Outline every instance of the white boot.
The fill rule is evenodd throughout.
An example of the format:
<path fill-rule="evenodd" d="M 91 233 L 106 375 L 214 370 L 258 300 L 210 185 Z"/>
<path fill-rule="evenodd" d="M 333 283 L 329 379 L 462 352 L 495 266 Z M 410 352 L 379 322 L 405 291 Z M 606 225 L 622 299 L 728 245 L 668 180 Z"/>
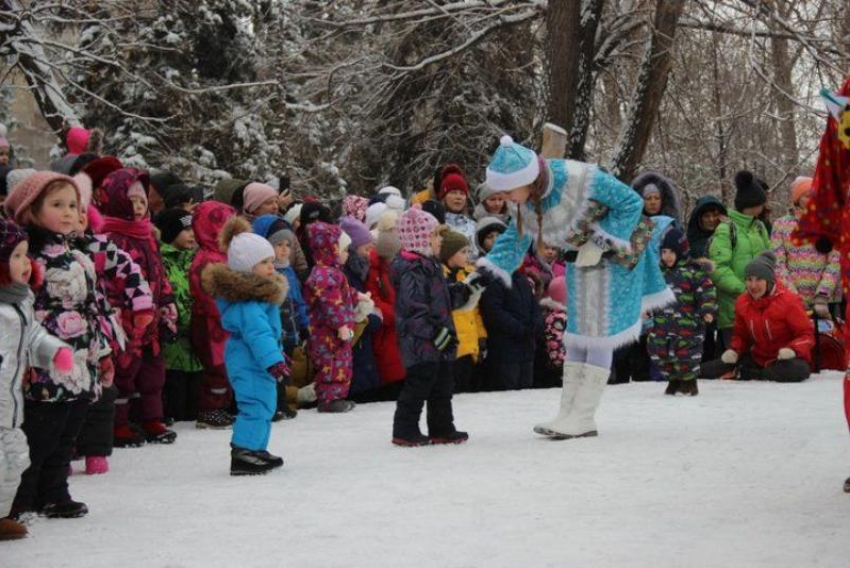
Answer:
<path fill-rule="evenodd" d="M 561 405 L 557 416 L 546 422 L 541 423 L 534 426 L 534 432 L 540 434 L 550 436 L 554 434 L 552 428 L 563 420 L 570 413 L 576 393 L 578 390 L 585 364 L 567 361 L 563 365 L 563 373 L 562 378 L 563 384 L 561 396 Z"/>
<path fill-rule="evenodd" d="M 575 395 L 571 411 L 565 418 L 551 428 L 553 439 L 565 439 L 596 436 L 598 433 L 594 418 L 596 410 L 600 404 L 602 393 L 606 385 L 610 374 L 610 370 L 591 365 L 586 365 L 580 379 L 580 385 L 578 391 Z"/>

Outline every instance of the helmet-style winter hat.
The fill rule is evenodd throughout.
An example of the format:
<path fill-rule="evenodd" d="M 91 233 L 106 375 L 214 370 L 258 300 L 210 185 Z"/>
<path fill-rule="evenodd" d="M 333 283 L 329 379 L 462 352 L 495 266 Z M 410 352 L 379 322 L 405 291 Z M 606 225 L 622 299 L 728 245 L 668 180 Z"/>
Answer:
<path fill-rule="evenodd" d="M 22 242 L 29 240 L 26 231 L 12 221 L 0 218 L 0 263 L 7 263 L 9 260 L 14 249 Z"/>
<path fill-rule="evenodd" d="M 496 217 L 484 217 L 477 222 L 476 227 L 475 237 L 478 248 L 483 250 L 483 242 L 487 235 L 492 232 L 496 231 L 500 234 L 504 233 L 507 229 L 507 225 L 498 218 Z"/>
<path fill-rule="evenodd" d="M 745 278 L 754 277 L 765 280 L 772 285 L 776 279 L 775 273 L 776 257 L 771 251 L 762 251 L 756 258 L 749 262 L 745 269 Z"/>
<path fill-rule="evenodd" d="M 476 189 L 476 193 L 477 199 L 479 203 L 484 201 L 497 194 L 500 192 L 493 189 L 485 182 L 478 185 Z"/>
<path fill-rule="evenodd" d="M 193 210 L 192 227 L 196 239 L 201 249 L 218 253 L 224 252 L 227 248 L 219 242 L 218 238 L 227 222 L 237 214 L 232 206 L 216 201 L 207 201 L 200 204 Z"/>
<path fill-rule="evenodd" d="M 374 242 L 374 238 L 372 234 L 366 226 L 366 225 L 351 216 L 345 217 L 340 221 L 340 227 L 351 239 L 351 244 L 355 249 L 366 244 L 370 244 Z"/>
<path fill-rule="evenodd" d="M 449 259 L 462 249 L 470 244 L 466 236 L 457 231 L 452 230 L 448 230 L 443 233 L 443 237 L 440 250 L 439 258 L 442 263 L 448 263 Z"/>
<path fill-rule="evenodd" d="M 689 244 L 684 233 L 671 225 L 665 232 L 663 236 L 660 248 L 673 251 L 677 256 L 677 261 L 688 257 L 689 253 Z"/>
<path fill-rule="evenodd" d="M 149 177 L 146 171 L 130 168 L 124 168 L 113 172 L 107 176 L 102 185 L 96 192 L 96 201 L 102 213 L 107 216 L 130 221 L 136 219 L 131 198 L 135 196 L 143 197 L 147 201 L 149 190 Z"/>
<path fill-rule="evenodd" d="M 340 239 L 343 232 L 339 226 L 319 221 L 317 221 L 307 226 L 308 244 L 314 259 L 318 263 L 327 266 L 338 266 L 338 249 L 341 245 Z"/>
<path fill-rule="evenodd" d="M 235 272 L 250 273 L 255 265 L 267 259 L 275 257 L 274 249 L 270 242 L 259 235 L 252 233 L 250 224 L 243 218 L 233 216 L 225 225 L 219 238 L 220 244 L 227 244 L 227 266 Z"/>
<path fill-rule="evenodd" d="M 736 193 L 734 203 L 736 210 L 740 211 L 745 208 L 754 207 L 765 204 L 767 200 L 766 194 L 767 184 L 763 181 L 755 177 L 753 173 L 745 170 L 737 172 L 734 179 L 736 189 Z"/>
<path fill-rule="evenodd" d="M 457 164 L 449 164 L 442 169 L 440 175 L 441 182 L 437 194 L 438 199 L 442 200 L 449 192 L 456 191 L 462 192 L 468 196 L 469 187 L 463 171 Z"/>
<path fill-rule="evenodd" d="M 800 176 L 792 182 L 790 187 L 792 200 L 792 205 L 797 205 L 803 196 L 807 194 L 811 191 L 813 183 L 813 178 Z"/>
<path fill-rule="evenodd" d="M 434 232 L 440 225 L 434 216 L 422 210 L 418 205 L 415 205 L 403 213 L 399 219 L 397 228 L 402 248 L 412 252 L 418 253 L 424 256 L 432 256 L 431 237 Z"/>
<path fill-rule="evenodd" d="M 79 204 L 80 198 L 79 189 L 74 179 L 68 176 L 48 171 L 35 171 L 19 182 L 10 187 L 10 193 L 4 202 L 4 205 L 7 215 L 20 225 L 27 225 L 32 221 L 31 206 L 44 192 L 48 186 L 56 182 L 65 182 L 73 186 Z M 16 169 L 7 176 L 11 178 Z"/>
<path fill-rule="evenodd" d="M 262 204 L 272 199 L 277 199 L 278 193 L 275 189 L 268 185 L 257 182 L 251 182 L 244 187 L 243 194 L 243 211 L 250 214 L 257 210 Z"/>
<path fill-rule="evenodd" d="M 505 135 L 500 140 L 500 144 L 486 169 L 486 183 L 495 192 L 504 192 L 533 183 L 540 173 L 538 157 L 534 151 L 514 142 L 510 136 Z"/>
<path fill-rule="evenodd" d="M 179 235 L 183 230 L 192 229 L 192 213 L 180 208 L 167 209 L 159 213 L 154 220 L 154 223 L 159 230 L 161 235 L 161 239 L 163 243 L 171 244 Z"/>

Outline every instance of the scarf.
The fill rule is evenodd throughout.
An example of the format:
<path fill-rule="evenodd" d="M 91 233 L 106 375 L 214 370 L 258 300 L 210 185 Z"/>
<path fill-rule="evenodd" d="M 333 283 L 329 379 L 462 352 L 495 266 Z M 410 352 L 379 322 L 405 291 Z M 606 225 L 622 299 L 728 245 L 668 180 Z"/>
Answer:
<path fill-rule="evenodd" d="M 152 236 L 152 224 L 148 218 L 137 221 L 129 221 L 104 215 L 101 230 L 104 233 L 115 233 L 142 240 L 149 240 Z"/>
<path fill-rule="evenodd" d="M 11 304 L 18 304 L 27 298 L 30 292 L 29 286 L 19 283 L 14 283 L 5 287 L 0 287 L 0 303 Z"/>

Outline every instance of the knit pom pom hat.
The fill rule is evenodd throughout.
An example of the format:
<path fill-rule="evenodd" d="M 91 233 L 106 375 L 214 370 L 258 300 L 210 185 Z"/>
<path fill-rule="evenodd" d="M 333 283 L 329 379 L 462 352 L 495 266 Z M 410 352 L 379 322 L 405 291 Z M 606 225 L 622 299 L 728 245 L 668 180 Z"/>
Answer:
<path fill-rule="evenodd" d="M 443 168 L 440 175 L 441 182 L 437 195 L 438 199 L 442 200 L 449 192 L 456 191 L 462 192 L 468 196 L 469 187 L 463 171 L 457 164 L 450 164 Z"/>
<path fill-rule="evenodd" d="M 424 256 L 433 256 L 433 251 L 431 245 L 431 237 L 435 231 L 440 225 L 436 219 L 430 214 L 422 210 L 418 205 L 415 205 L 403 213 L 399 219 L 397 228 L 402 248 L 408 251 L 420 254 Z"/>
<path fill-rule="evenodd" d="M 90 131 L 82 127 L 76 126 L 69 129 L 66 135 L 66 143 L 69 153 L 74 154 L 81 154 L 86 151 L 91 133 Z"/>
<path fill-rule="evenodd" d="M 379 257 L 388 260 L 393 259 L 401 249 L 401 245 L 397 229 L 398 215 L 396 211 L 387 211 L 382 215 L 377 224 L 376 251 Z"/>
<path fill-rule="evenodd" d="M 736 193 L 734 202 L 736 210 L 741 211 L 746 208 L 750 207 L 754 207 L 765 204 L 767 200 L 766 194 L 767 184 L 763 181 L 755 177 L 753 173 L 745 170 L 742 170 L 735 174 L 734 182 L 736 187 Z"/>
<path fill-rule="evenodd" d="M 389 210 L 388 206 L 382 202 L 377 202 L 372 204 L 367 208 L 365 216 L 365 225 L 370 229 L 374 228 L 378 223 L 379 220 L 385 212 Z"/>
<path fill-rule="evenodd" d="M 251 225 L 242 217 L 233 217 L 225 225 L 219 238 L 221 243 L 227 247 L 227 266 L 235 272 L 250 273 L 255 265 L 267 259 L 275 257 L 274 247 L 267 240 L 251 232 Z"/>
<path fill-rule="evenodd" d="M 4 205 L 7 215 L 20 225 L 29 225 L 32 221 L 31 207 L 45 191 L 49 186 L 57 182 L 64 182 L 72 186 L 76 194 L 78 205 L 80 201 L 80 194 L 79 189 L 74 179 L 68 176 L 54 172 L 46 171 L 36 171 L 25 178 L 10 189 L 10 193 L 4 202 Z"/>
<path fill-rule="evenodd" d="M 790 189 L 791 189 L 792 205 L 798 205 L 801 198 L 811 191 L 813 183 L 813 178 L 800 176 L 795 179 L 791 184 Z"/>
<path fill-rule="evenodd" d="M 504 192 L 533 183 L 537 178 L 540 172 L 538 156 L 534 151 L 514 142 L 512 138 L 506 135 L 500 139 L 500 144 L 486 169 L 486 183 L 494 192 Z"/>

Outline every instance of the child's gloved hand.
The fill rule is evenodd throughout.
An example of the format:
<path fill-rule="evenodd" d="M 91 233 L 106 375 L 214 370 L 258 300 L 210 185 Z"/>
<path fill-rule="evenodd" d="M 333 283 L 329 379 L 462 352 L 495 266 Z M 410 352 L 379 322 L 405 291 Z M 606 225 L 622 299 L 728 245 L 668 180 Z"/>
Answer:
<path fill-rule="evenodd" d="M 284 360 L 271 366 L 266 371 L 273 376 L 278 383 L 289 384 L 291 381 L 291 372 L 289 366 Z"/>
<path fill-rule="evenodd" d="M 102 387 L 112 387 L 114 380 L 115 371 L 114 366 L 111 356 L 103 357 L 99 362 L 99 367 Z"/>
<path fill-rule="evenodd" d="M 734 350 L 728 349 L 722 354 L 721 359 L 725 364 L 733 365 L 737 363 L 739 358 L 738 354 Z"/>
<path fill-rule="evenodd" d="M 354 331 L 347 326 L 343 326 L 338 329 L 338 336 L 340 340 L 347 342 L 351 340 L 354 336 Z"/>
<path fill-rule="evenodd" d="M 483 292 L 491 280 L 479 271 L 476 271 L 469 274 L 463 281 L 471 290 L 474 293 L 479 292 Z"/>
<path fill-rule="evenodd" d="M 795 358 L 796 354 L 793 349 L 787 348 L 780 348 L 777 356 L 779 360 L 786 360 Z"/>
<path fill-rule="evenodd" d="M 441 327 L 438 331 L 433 340 L 435 347 L 441 352 L 450 347 L 456 340 L 454 335 L 447 327 Z"/>
<path fill-rule="evenodd" d="M 74 365 L 74 358 L 72 350 L 66 347 L 64 347 L 57 350 L 53 358 L 53 364 L 56 371 L 66 374 L 72 372 Z"/>

